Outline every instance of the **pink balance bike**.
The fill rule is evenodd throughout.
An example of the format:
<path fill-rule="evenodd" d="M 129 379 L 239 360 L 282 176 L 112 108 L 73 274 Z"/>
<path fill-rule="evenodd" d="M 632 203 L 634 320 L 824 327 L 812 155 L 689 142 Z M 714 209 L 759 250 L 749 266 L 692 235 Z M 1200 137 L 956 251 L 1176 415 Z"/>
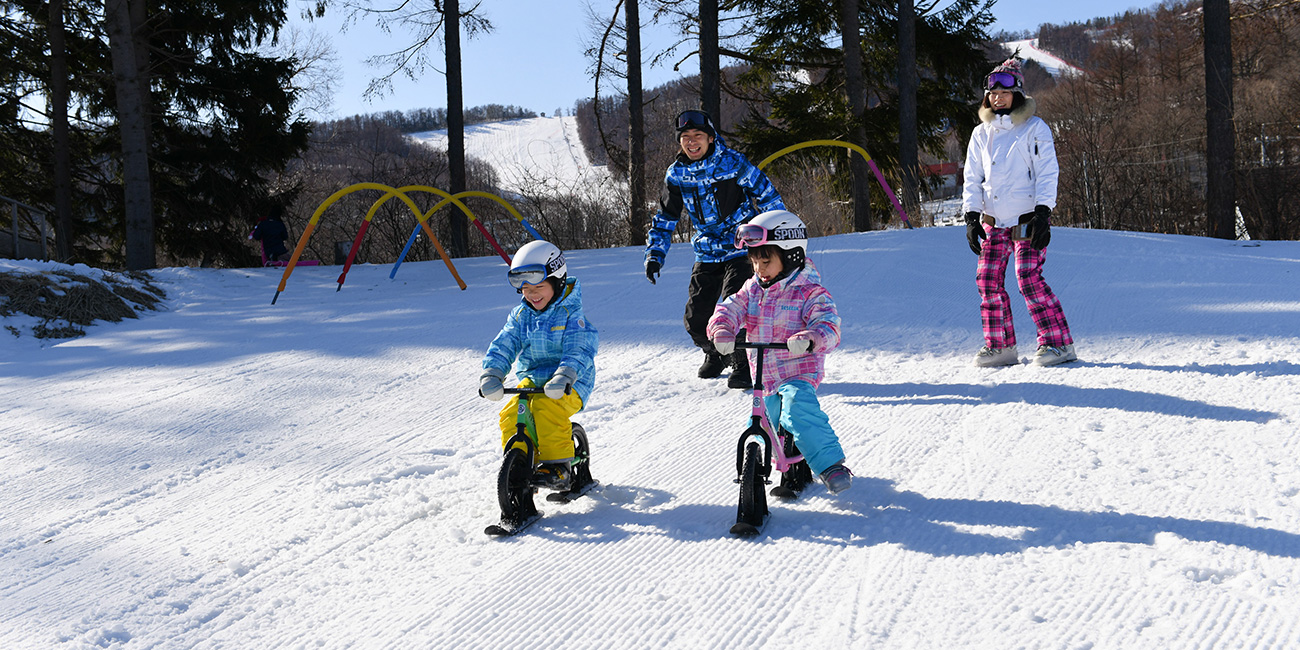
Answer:
<path fill-rule="evenodd" d="M 524 530 L 540 519 L 543 513 L 536 508 L 533 497 L 540 487 L 549 487 L 547 480 L 536 472 L 540 466 L 536 434 L 527 427 L 532 418 L 529 402 L 530 397 L 544 393 L 542 387 L 514 387 L 503 390 L 507 394 L 519 395 L 516 419 L 516 433 L 507 440 L 499 473 L 497 489 L 501 515 L 500 523 L 487 526 L 484 534 L 494 537 L 512 536 Z M 584 428 L 574 421 L 571 431 L 575 452 L 571 466 L 572 478 L 568 489 L 547 494 L 547 500 L 554 503 L 566 503 L 584 494 L 597 484 L 590 472 L 590 449 Z"/>
<path fill-rule="evenodd" d="M 764 486 L 770 484 L 770 477 L 773 467 L 782 475 L 780 484 L 772 488 L 771 495 L 784 500 L 794 500 L 813 480 L 811 470 L 795 445 L 792 434 L 780 427 L 774 435 L 763 405 L 765 395 L 763 383 L 763 358 L 765 349 L 786 349 L 786 343 L 751 343 L 745 341 L 745 333 L 743 329 L 737 336 L 736 349 L 758 349 L 755 362 L 751 423 L 740 437 L 737 447 L 737 477 L 734 481 L 740 485 L 739 503 L 736 522 L 730 529 L 731 534 L 739 536 L 753 536 L 760 533 L 770 516 L 766 501 Z"/>

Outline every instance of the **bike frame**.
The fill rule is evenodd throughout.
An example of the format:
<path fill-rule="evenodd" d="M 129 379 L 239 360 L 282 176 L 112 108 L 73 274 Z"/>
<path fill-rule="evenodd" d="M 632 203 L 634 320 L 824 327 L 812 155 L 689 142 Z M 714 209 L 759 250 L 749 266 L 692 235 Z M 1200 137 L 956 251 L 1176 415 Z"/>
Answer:
<path fill-rule="evenodd" d="M 504 389 L 505 394 L 513 394 L 519 396 L 516 412 L 516 433 L 507 440 L 504 449 L 509 450 L 517 444 L 523 444 L 531 465 L 537 466 L 538 442 L 534 433 L 530 434 L 527 425 L 531 414 L 529 410 L 529 400 L 531 396 L 540 394 L 544 392 L 542 387 L 513 387 Z"/>
<path fill-rule="evenodd" d="M 767 417 L 763 402 L 766 395 L 763 383 L 763 365 L 764 351 L 768 349 L 787 349 L 786 343 L 753 343 L 745 341 L 739 336 L 734 347 L 738 349 L 753 349 L 758 350 L 755 363 L 755 380 L 752 392 L 752 410 L 750 426 L 742 433 L 737 446 L 737 484 L 741 481 L 745 445 L 752 438 L 756 437 L 762 440 L 765 450 L 762 471 L 765 483 L 770 483 L 771 470 L 775 468 L 778 472 L 783 473 L 804 460 L 802 455 L 786 456 L 784 451 L 786 435 L 782 433 L 779 427 L 773 427 Z"/>

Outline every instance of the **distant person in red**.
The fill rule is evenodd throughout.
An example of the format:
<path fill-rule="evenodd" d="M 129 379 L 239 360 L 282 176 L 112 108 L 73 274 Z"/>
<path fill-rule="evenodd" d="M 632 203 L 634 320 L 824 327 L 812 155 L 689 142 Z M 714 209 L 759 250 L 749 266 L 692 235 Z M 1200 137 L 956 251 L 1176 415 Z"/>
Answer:
<path fill-rule="evenodd" d="M 283 212 L 283 207 L 279 205 L 273 205 L 266 216 L 260 219 L 249 236 L 250 239 L 258 240 L 262 242 L 264 256 L 266 261 L 282 261 L 287 254 L 288 250 L 285 243 L 288 237 L 287 229 L 282 220 Z"/>

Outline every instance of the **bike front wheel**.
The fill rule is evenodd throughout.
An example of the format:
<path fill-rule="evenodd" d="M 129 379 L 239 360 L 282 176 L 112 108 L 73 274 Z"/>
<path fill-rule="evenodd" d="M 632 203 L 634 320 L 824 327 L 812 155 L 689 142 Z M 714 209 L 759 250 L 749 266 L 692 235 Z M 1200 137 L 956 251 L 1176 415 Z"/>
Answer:
<path fill-rule="evenodd" d="M 517 523 L 523 521 L 537 513 L 533 500 L 534 490 L 530 484 L 530 479 L 533 471 L 532 464 L 524 451 L 512 447 L 505 453 L 498 477 L 498 497 L 503 520 Z"/>
<path fill-rule="evenodd" d="M 737 524 L 748 524 L 756 528 L 761 527 L 768 514 L 765 491 L 765 480 L 761 470 L 763 465 L 763 448 L 757 441 L 751 441 L 746 446 L 740 479 L 740 496 L 737 517 Z"/>

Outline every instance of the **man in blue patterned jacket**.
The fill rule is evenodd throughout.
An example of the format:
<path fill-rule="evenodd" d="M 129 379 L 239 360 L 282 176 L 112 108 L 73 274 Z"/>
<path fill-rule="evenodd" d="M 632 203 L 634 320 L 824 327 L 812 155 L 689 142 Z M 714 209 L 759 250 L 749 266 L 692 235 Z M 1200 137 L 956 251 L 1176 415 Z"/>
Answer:
<path fill-rule="evenodd" d="M 692 240 L 695 257 L 684 315 L 685 328 L 694 342 L 707 355 L 698 372 L 700 378 L 718 377 L 729 364 L 734 369 L 727 382 L 730 388 L 748 389 L 752 387 L 748 363 L 743 350 L 726 357 L 716 351 L 706 333 L 707 324 L 717 304 L 738 290 L 753 273 L 744 250 L 735 246 L 735 229 L 763 211 L 785 209 L 782 199 L 765 174 L 738 152 L 727 147 L 706 113 L 690 109 L 677 116 L 676 125 L 681 152 L 667 171 L 660 211 L 653 218 L 648 234 L 644 265 L 647 278 L 653 284 L 663 265 L 678 221 L 688 214 L 696 232 Z"/>

